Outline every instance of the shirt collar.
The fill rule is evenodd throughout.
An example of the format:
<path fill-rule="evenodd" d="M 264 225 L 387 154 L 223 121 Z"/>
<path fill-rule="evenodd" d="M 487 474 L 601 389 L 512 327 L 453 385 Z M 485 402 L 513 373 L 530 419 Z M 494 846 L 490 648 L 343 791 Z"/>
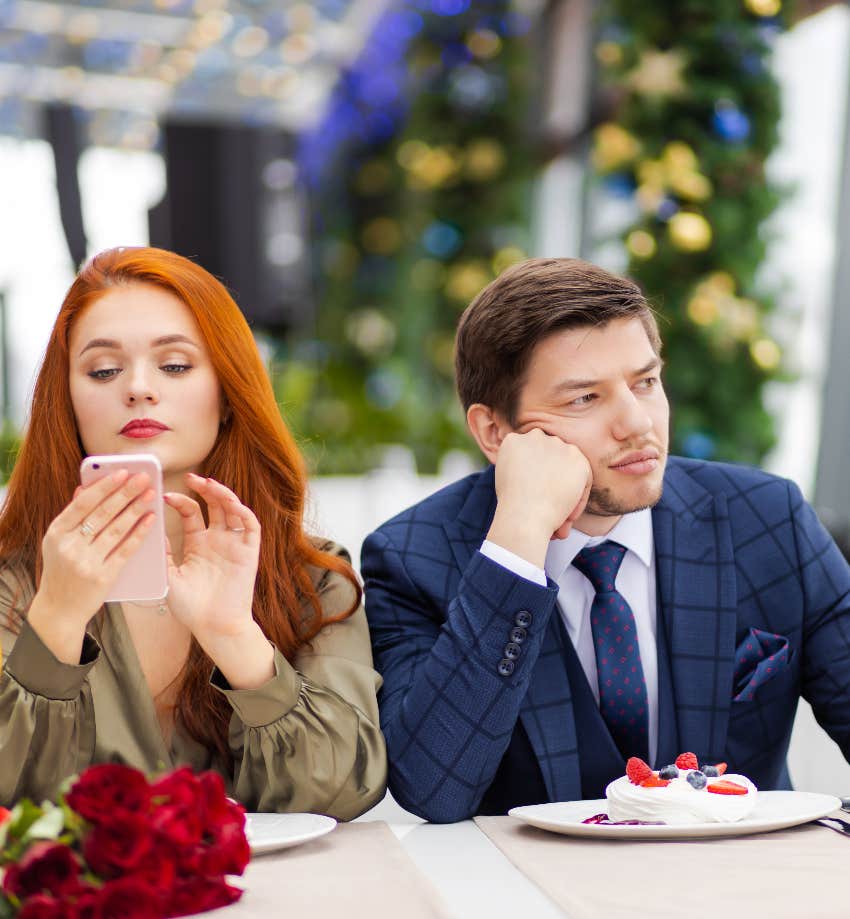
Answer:
<path fill-rule="evenodd" d="M 609 533 L 601 537 L 592 537 L 574 527 L 566 539 L 554 539 L 550 541 L 545 562 L 545 571 L 549 577 L 558 582 L 579 552 L 587 545 L 595 545 L 607 540 L 614 540 L 636 555 L 648 570 L 652 562 L 654 549 L 651 510 L 647 508 L 624 515 Z"/>

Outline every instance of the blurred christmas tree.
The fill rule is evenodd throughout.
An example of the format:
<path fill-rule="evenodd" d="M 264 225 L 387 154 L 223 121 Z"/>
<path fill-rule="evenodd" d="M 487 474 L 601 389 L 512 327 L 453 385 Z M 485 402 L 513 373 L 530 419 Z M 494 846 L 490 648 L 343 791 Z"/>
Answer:
<path fill-rule="evenodd" d="M 769 291 L 759 290 L 757 275 L 769 241 L 764 228 L 780 197 L 765 175 L 765 160 L 777 144 L 780 90 L 770 70 L 771 45 L 789 13 L 779 0 L 658 0 L 649 4 L 607 0 L 596 50 L 611 117 L 596 130 L 593 161 L 609 192 L 635 201 L 636 218 L 622 235 L 629 253 L 628 274 L 636 280 L 659 309 L 666 362 L 665 384 L 674 408 L 672 449 L 679 453 L 757 463 L 774 442 L 774 425 L 762 402 L 763 384 L 780 374 L 781 350 L 770 334 L 768 320 L 773 304 Z"/>
<path fill-rule="evenodd" d="M 375 464 L 386 444 L 403 443 L 414 452 L 419 472 L 434 472 L 440 457 L 450 448 L 472 449 L 453 388 L 453 339 L 457 318 L 470 299 L 506 266 L 527 255 L 532 158 L 526 121 L 535 70 L 528 60 L 530 19 L 508 0 L 409 0 L 395 4 L 380 22 L 355 67 L 345 74 L 323 127 L 304 141 L 301 158 L 315 196 L 318 282 L 322 294 L 315 340 L 298 342 L 281 353 L 274 378 L 283 409 L 316 468 L 324 472 L 359 472 Z"/>

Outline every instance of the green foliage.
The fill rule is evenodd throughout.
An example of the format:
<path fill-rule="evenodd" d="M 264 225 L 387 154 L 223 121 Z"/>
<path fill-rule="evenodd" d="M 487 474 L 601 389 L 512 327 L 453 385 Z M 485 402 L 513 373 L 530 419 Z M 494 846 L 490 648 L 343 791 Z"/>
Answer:
<path fill-rule="evenodd" d="M 6 421 L 0 429 L 0 484 L 4 483 L 8 480 L 16 459 L 20 445 L 20 437 L 16 430 L 10 422 Z"/>
<path fill-rule="evenodd" d="M 658 0 L 650 5 L 606 0 L 596 51 L 605 92 L 614 109 L 609 122 L 597 130 L 593 160 L 607 187 L 635 196 L 637 217 L 622 235 L 630 254 L 627 274 L 636 280 L 659 310 L 666 362 L 666 386 L 673 408 L 673 450 L 680 453 L 757 463 L 774 443 L 774 425 L 761 400 L 764 383 L 780 375 L 780 349 L 770 336 L 768 318 L 775 305 L 768 290 L 758 289 L 757 274 L 769 243 L 764 228 L 781 195 L 765 178 L 764 161 L 776 146 L 780 108 L 778 84 L 770 71 L 770 45 L 781 23 L 750 11 L 770 9 L 765 0 Z"/>
<path fill-rule="evenodd" d="M 301 439 L 314 467 L 325 473 L 358 473 L 375 465 L 385 444 L 404 443 L 414 451 L 420 472 L 434 472 L 441 456 L 450 448 L 472 449 L 453 386 L 453 338 L 459 314 L 475 294 L 505 267 L 527 254 L 532 157 L 526 119 L 533 72 L 527 38 L 496 27 L 511 7 L 509 0 L 486 0 L 453 17 L 426 12 L 414 3 L 425 24 L 407 52 L 409 111 L 402 130 L 381 145 L 358 151 L 347 171 L 343 188 L 330 185 L 318 203 L 322 229 L 316 250 L 322 289 L 316 342 L 300 342 L 281 352 L 273 377 L 284 414 Z"/>

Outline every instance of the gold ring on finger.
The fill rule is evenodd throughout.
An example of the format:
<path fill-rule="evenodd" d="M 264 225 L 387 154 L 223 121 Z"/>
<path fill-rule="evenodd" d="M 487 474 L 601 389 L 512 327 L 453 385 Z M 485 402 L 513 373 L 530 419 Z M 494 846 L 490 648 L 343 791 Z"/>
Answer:
<path fill-rule="evenodd" d="M 79 528 L 80 532 L 84 537 L 89 538 L 93 536 L 95 532 L 93 527 L 90 522 L 86 520 L 81 524 Z"/>

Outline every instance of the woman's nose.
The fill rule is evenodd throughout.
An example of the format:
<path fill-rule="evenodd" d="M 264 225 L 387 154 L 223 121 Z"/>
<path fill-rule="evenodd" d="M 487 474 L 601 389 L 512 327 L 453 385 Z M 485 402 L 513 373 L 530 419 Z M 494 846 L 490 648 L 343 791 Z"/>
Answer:
<path fill-rule="evenodd" d="M 147 375 L 140 373 L 136 373 L 129 379 L 126 394 L 126 400 L 129 405 L 133 405 L 140 402 L 146 402 L 152 404 L 158 403 L 158 394 L 153 384 Z"/>

